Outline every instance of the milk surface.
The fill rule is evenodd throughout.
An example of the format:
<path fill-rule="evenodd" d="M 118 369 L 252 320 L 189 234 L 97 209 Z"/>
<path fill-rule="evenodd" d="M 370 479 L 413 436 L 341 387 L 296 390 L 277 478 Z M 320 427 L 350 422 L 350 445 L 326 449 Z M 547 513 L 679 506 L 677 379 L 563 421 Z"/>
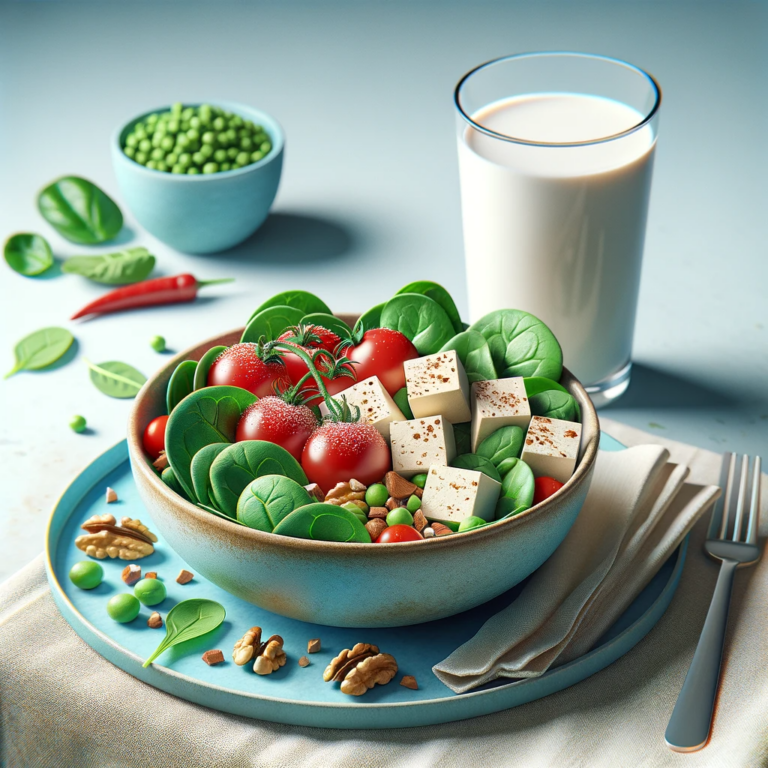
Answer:
<path fill-rule="evenodd" d="M 619 371 L 630 359 L 655 142 L 650 125 L 615 140 L 583 146 L 529 146 L 493 138 L 467 125 L 458 139 L 464 236 L 471 322 L 498 308 L 519 308 L 535 314 L 550 326 L 563 347 L 565 363 L 584 384 L 594 384 Z M 625 131 L 642 122 L 644 116 L 630 107 L 609 99 L 577 94 L 537 94 L 498 101 L 471 115 L 475 122 L 492 131 L 526 141 L 560 143 L 591 141 Z"/>

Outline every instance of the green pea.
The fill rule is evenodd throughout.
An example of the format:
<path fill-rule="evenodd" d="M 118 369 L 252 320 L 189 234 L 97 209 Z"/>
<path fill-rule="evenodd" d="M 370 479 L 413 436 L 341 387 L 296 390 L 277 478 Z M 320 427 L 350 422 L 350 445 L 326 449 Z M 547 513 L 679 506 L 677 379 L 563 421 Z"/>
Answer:
<path fill-rule="evenodd" d="M 231 170 L 235 170 L 240 168 L 242 167 L 239 163 L 235 162 L 231 164 L 229 169 Z"/>
<path fill-rule="evenodd" d="M 152 159 L 151 159 L 146 162 L 146 166 L 147 168 L 155 170 L 157 165 L 156 161 Z"/>
<path fill-rule="evenodd" d="M 249 120 L 245 120 L 244 125 L 244 127 L 250 132 L 254 131 L 255 126 L 253 122 Z"/>
<path fill-rule="evenodd" d="M 214 119 L 212 125 L 215 130 L 220 132 L 224 130 L 226 126 L 226 122 L 223 118 L 219 116 Z"/>
<path fill-rule="evenodd" d="M 230 126 L 234 128 L 242 127 L 243 123 L 243 119 L 240 116 L 235 114 L 230 120 Z"/>
<path fill-rule="evenodd" d="M 182 149 L 188 147 L 190 143 L 190 139 L 184 134 L 179 134 L 176 139 L 176 145 Z"/>
<path fill-rule="evenodd" d="M 153 606 L 162 602 L 165 598 L 167 594 L 165 584 L 157 578 L 144 578 L 137 582 L 134 587 L 134 594 L 143 605 L 148 606 Z"/>
<path fill-rule="evenodd" d="M 487 521 L 479 517 L 474 516 L 470 516 L 461 521 L 458 528 L 458 532 L 461 532 L 481 527 L 487 524 Z"/>
<path fill-rule="evenodd" d="M 228 146 L 230 142 L 229 141 L 229 137 L 227 133 L 221 132 L 216 137 L 218 144 L 224 147 Z"/>
<path fill-rule="evenodd" d="M 237 133 L 234 129 L 230 128 L 226 131 L 226 133 L 229 138 L 230 143 L 235 143 L 238 139 Z"/>
<path fill-rule="evenodd" d="M 180 127 L 178 120 L 169 120 L 167 124 L 167 129 L 169 133 L 174 133 L 174 134 L 178 132 Z"/>
<path fill-rule="evenodd" d="M 152 137 L 151 142 L 151 146 L 154 147 L 160 147 L 161 142 L 163 137 L 157 133 L 155 133 Z"/>
<path fill-rule="evenodd" d="M 145 138 L 140 141 L 138 147 L 142 152 L 149 153 L 152 148 L 151 141 Z"/>
<path fill-rule="evenodd" d="M 231 170 L 231 166 L 229 162 L 225 162 L 221 163 L 219 168 L 220 172 L 228 171 Z"/>
<path fill-rule="evenodd" d="M 157 113 L 153 113 L 149 115 L 145 118 L 145 119 L 148 124 L 152 124 L 157 122 L 159 117 Z"/>
<path fill-rule="evenodd" d="M 411 495 L 407 502 L 407 508 L 412 514 L 416 511 L 421 508 L 422 503 L 420 498 L 415 495 Z"/>
<path fill-rule="evenodd" d="M 178 162 L 183 166 L 187 166 L 191 164 L 192 160 L 191 154 L 187 153 L 181 153 L 178 158 Z"/>
<path fill-rule="evenodd" d="M 198 152 L 196 152 L 192 154 L 192 161 L 197 165 L 201 165 L 205 162 L 205 157 L 201 154 Z"/>
<path fill-rule="evenodd" d="M 251 162 L 257 162 L 260 160 L 264 157 L 263 153 L 259 151 L 254 151 L 256 152 L 252 152 L 250 156 Z"/>
<path fill-rule="evenodd" d="M 255 124 L 253 128 L 254 133 L 255 133 L 259 134 L 264 132 L 264 127 L 258 124 Z"/>
<path fill-rule="evenodd" d="M 186 133 L 187 137 L 192 141 L 197 141 L 200 137 L 200 133 L 194 128 L 190 128 Z"/>
<path fill-rule="evenodd" d="M 167 152 L 173 149 L 175 141 L 171 137 L 166 135 L 162 139 L 160 143 L 160 147 Z"/>
<path fill-rule="evenodd" d="M 170 152 L 165 158 L 165 162 L 170 166 L 175 165 L 178 161 L 178 157 L 176 153 Z"/>
<path fill-rule="evenodd" d="M 388 492 L 385 485 L 378 483 L 377 484 L 373 484 L 368 487 L 365 494 L 365 500 L 369 507 L 380 507 L 384 506 L 389 496 Z"/>
<path fill-rule="evenodd" d="M 399 524 L 408 525 L 413 525 L 413 517 L 410 511 L 405 508 L 397 508 L 387 513 L 386 521 L 388 526 L 401 525 Z"/>
<path fill-rule="evenodd" d="M 126 147 L 124 151 L 127 156 L 131 158 L 134 158 L 136 152 L 135 148 L 131 147 Z"/>
<path fill-rule="evenodd" d="M 241 165 L 245 165 L 249 163 L 249 154 L 246 152 L 241 152 L 237 154 L 235 159 L 237 163 Z"/>
<path fill-rule="evenodd" d="M 174 115 L 179 115 L 182 113 L 183 105 L 181 102 L 176 102 L 172 104 L 171 109 L 171 113 Z"/>
<path fill-rule="evenodd" d="M 187 175 L 196 175 L 200 173 L 199 169 L 193 166 L 194 167 L 190 167 L 187 171 Z"/>
<path fill-rule="evenodd" d="M 271 143 L 267 141 L 268 142 L 263 142 L 260 146 L 260 150 L 266 154 L 270 151 L 272 147 Z"/>
<path fill-rule="evenodd" d="M 411 482 L 420 488 L 424 489 L 427 479 L 428 475 L 425 473 L 421 473 L 416 475 L 411 478 Z"/>
<path fill-rule="evenodd" d="M 222 162 L 226 161 L 227 157 L 227 153 L 225 149 L 218 149 L 214 152 L 213 156 L 216 162 L 222 163 Z"/>
<path fill-rule="evenodd" d="M 209 162 L 204 165 L 202 170 L 204 174 L 211 174 L 216 173 L 219 169 L 219 165 L 215 162 Z"/>
<path fill-rule="evenodd" d="M 240 142 L 240 148 L 244 151 L 249 151 L 253 148 L 253 143 L 250 137 L 246 136 L 247 137 L 241 137 Z"/>
<path fill-rule="evenodd" d="M 238 152 L 237 148 L 233 147 L 231 147 L 227 149 L 227 155 L 229 159 L 234 160 L 237 156 Z"/>
<path fill-rule="evenodd" d="M 214 132 L 208 131 L 202 134 L 201 140 L 204 144 L 211 145 L 215 143 L 216 138 Z"/>
<path fill-rule="evenodd" d="M 134 620 L 137 617 L 140 610 L 140 602 L 134 595 L 127 593 L 122 593 L 114 596 L 107 602 L 107 611 L 110 617 L 119 623 L 127 623 Z"/>
<path fill-rule="evenodd" d="M 207 144 L 203 144 L 200 149 L 199 153 L 204 159 L 208 159 L 212 155 L 214 150 L 211 145 Z"/>
<path fill-rule="evenodd" d="M 134 148 L 138 145 L 138 140 L 135 134 L 131 133 L 126 138 L 125 143 L 126 147 Z"/>
<path fill-rule="evenodd" d="M 156 170 L 163 172 L 167 172 L 168 170 L 168 165 L 165 161 L 161 160 L 159 160 L 156 164 Z"/>
<path fill-rule="evenodd" d="M 175 174 L 184 174 L 185 170 L 184 166 L 180 165 L 181 164 L 177 164 L 172 167 L 171 172 Z"/>
<path fill-rule="evenodd" d="M 69 577 L 73 584 L 78 587 L 86 590 L 95 588 L 102 582 L 104 573 L 102 566 L 98 563 L 93 561 L 80 561 L 72 566 L 69 572 Z"/>
<path fill-rule="evenodd" d="M 146 128 L 146 124 L 142 122 L 137 122 L 134 126 L 134 131 L 137 132 L 141 131 L 144 132 Z"/>
<path fill-rule="evenodd" d="M 194 108 L 190 107 L 186 107 L 181 113 L 182 120 L 188 120 L 193 117 L 195 113 Z"/>
<path fill-rule="evenodd" d="M 146 153 L 142 151 L 135 152 L 134 159 L 137 163 L 144 165 L 147 161 L 148 157 Z"/>
<path fill-rule="evenodd" d="M 151 159 L 156 160 L 161 160 L 165 158 L 165 153 L 162 148 L 156 147 L 158 148 L 154 148 L 150 154 Z"/>
<path fill-rule="evenodd" d="M 191 117 L 189 123 L 190 121 L 190 128 L 193 129 L 197 129 L 200 127 L 201 123 L 199 117 L 195 115 L 195 116 Z"/>

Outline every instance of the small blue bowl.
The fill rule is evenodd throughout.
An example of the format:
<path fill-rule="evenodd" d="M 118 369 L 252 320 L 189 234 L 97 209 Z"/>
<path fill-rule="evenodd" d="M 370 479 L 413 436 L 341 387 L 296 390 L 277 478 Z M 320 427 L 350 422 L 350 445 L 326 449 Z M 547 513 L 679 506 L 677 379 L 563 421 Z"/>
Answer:
<path fill-rule="evenodd" d="M 209 101 L 210 105 L 217 106 L 263 126 L 271 139 L 272 149 L 262 160 L 239 169 L 206 175 L 173 174 L 146 168 L 125 155 L 122 148 L 124 140 L 135 124 L 154 112 L 167 111 L 170 107 L 152 110 L 134 118 L 114 132 L 111 144 L 114 169 L 123 198 L 139 223 L 161 241 L 180 251 L 192 254 L 205 254 L 226 250 L 243 241 L 256 231 L 265 220 L 276 195 L 281 175 L 285 138 L 280 124 L 268 114 L 244 105 L 229 102 Z"/>

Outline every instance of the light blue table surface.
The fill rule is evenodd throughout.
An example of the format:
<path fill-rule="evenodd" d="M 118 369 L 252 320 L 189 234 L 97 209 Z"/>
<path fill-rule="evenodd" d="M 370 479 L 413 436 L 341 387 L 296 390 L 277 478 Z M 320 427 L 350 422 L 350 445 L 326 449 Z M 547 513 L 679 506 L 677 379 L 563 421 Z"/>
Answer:
<path fill-rule="evenodd" d="M 552 49 L 584 50 L 624 58 L 654 73 L 664 92 L 635 345 L 635 373 L 629 393 L 607 412 L 612 418 L 709 449 L 760 452 L 768 460 L 768 253 L 765 222 L 768 213 L 765 78 L 768 68 L 767 3 L 690 2 L 320 3 L 0 3 L 0 235 L 39 230 L 60 258 L 84 251 L 60 238 L 35 212 L 35 191 L 59 175 L 71 172 L 94 179 L 121 203 L 109 157 L 109 136 L 115 125 L 152 105 L 217 97 L 252 104 L 277 116 L 287 133 L 285 169 L 274 212 L 261 231 L 240 247 L 215 257 L 191 257 L 172 251 L 140 230 L 128 213 L 120 244 L 145 245 L 158 256 L 160 273 L 192 272 L 202 279 L 235 276 L 235 284 L 211 289 L 195 304 L 150 310 L 75 324 L 65 318 L 104 289 L 73 276 L 28 280 L 0 265 L 0 349 L 10 370 L 12 343 L 30 330 L 49 325 L 70 326 L 79 340 L 74 360 L 52 373 L 21 374 L 0 384 L 4 416 L 0 430 L 0 580 L 39 553 L 50 508 L 71 477 L 122 436 L 131 403 L 107 399 L 91 387 L 82 358 L 126 360 L 149 375 L 165 360 L 150 349 L 148 338 L 161 333 L 176 351 L 213 332 L 241 325 L 259 302 L 285 286 L 313 289 L 339 310 L 363 310 L 414 278 L 439 278 L 466 313 L 452 90 L 460 75 L 479 62 L 512 52 Z M 78 437 L 66 425 L 74 412 L 86 415 L 92 432 Z"/>

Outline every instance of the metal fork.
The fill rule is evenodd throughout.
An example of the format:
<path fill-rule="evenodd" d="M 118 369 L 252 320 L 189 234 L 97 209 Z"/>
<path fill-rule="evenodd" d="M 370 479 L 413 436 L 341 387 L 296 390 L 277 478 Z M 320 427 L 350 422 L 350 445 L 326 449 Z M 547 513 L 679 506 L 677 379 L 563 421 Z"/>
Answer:
<path fill-rule="evenodd" d="M 708 740 L 719 681 L 728 612 L 735 572 L 739 566 L 752 564 L 760 558 L 760 551 L 757 545 L 757 534 L 760 503 L 761 459 L 755 456 L 751 476 L 751 500 L 745 528 L 745 510 L 749 479 L 749 457 L 744 454 L 737 472 L 737 454 L 725 453 L 723 459 L 720 486 L 726 490 L 714 507 L 704 548 L 708 554 L 722 563 L 711 603 L 694 657 L 670 719 L 665 735 L 667 747 L 677 752 L 690 752 L 702 749 Z"/>

